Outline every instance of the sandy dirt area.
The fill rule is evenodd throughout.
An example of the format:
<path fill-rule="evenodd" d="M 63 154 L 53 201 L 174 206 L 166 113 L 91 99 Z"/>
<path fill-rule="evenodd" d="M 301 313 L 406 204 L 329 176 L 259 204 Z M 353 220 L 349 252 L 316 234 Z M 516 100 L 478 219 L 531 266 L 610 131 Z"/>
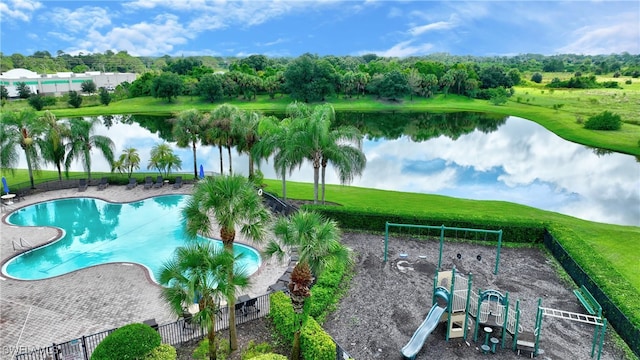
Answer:
<path fill-rule="evenodd" d="M 439 242 L 410 239 L 390 238 L 387 263 L 383 262 L 384 236 L 346 232 L 342 241 L 355 252 L 355 272 L 348 291 L 340 303 L 337 311 L 330 315 L 323 326 L 332 337 L 355 359 L 402 359 L 401 350 L 424 320 L 432 305 L 433 282 L 438 262 Z M 558 277 L 556 269 L 560 266 L 543 249 L 525 249 L 501 248 L 498 276 L 494 274 L 496 255 L 496 242 L 489 246 L 464 243 L 444 242 L 441 270 L 450 270 L 454 267 L 462 274 L 472 274 L 473 291 L 493 289 L 507 295 L 512 307 L 519 299 L 521 312 L 520 322 L 524 331 L 533 331 L 539 297 L 543 307 L 578 313 L 586 313 L 572 291 L 576 285 Z M 595 326 L 589 324 L 544 316 L 539 346 L 542 351 L 538 359 L 589 359 Z M 485 336 L 480 332 L 477 343 L 473 341 L 473 325 L 466 338 L 445 340 L 446 323 L 440 323 L 426 340 L 416 359 L 474 359 L 478 358 L 513 359 L 529 357 L 529 353 L 518 355 L 509 348 L 498 348 L 496 353 L 483 354 L 480 349 Z M 601 359 L 623 359 L 622 353 L 613 346 L 610 337 L 606 335 Z M 507 344 L 511 344 L 512 338 L 506 335 Z M 608 335 L 613 330 L 609 326 Z M 494 328 L 494 333 L 501 329 Z"/>

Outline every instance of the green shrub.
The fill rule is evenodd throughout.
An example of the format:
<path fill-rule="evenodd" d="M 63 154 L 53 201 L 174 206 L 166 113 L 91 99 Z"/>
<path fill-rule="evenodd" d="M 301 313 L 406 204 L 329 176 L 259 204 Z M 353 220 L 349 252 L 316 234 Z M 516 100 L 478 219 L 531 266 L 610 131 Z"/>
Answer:
<path fill-rule="evenodd" d="M 243 350 L 241 356 L 242 360 L 246 360 L 253 359 L 261 355 L 270 354 L 273 350 L 270 344 L 265 342 L 256 345 L 252 339 L 248 344 L 246 349 Z"/>
<path fill-rule="evenodd" d="M 161 344 L 161 337 L 156 330 L 145 324 L 137 323 L 133 323 L 117 329 L 100 342 L 91 356 L 91 360 L 111 360 L 115 359 L 122 360 L 133 360 L 143 358 Z"/>
<path fill-rule="evenodd" d="M 288 344 L 292 344 L 295 330 L 294 317 L 294 313 L 290 298 L 282 292 L 278 291 L 270 295 L 270 311 L 269 316 L 273 323 L 276 330 Z"/>
<path fill-rule="evenodd" d="M 199 342 L 197 348 L 193 352 L 193 359 L 200 360 L 206 360 L 210 357 L 208 356 L 209 346 L 209 340 L 206 338 Z M 218 339 L 218 350 L 216 355 L 218 360 L 226 360 L 231 352 L 229 340 L 225 339 Z"/>
<path fill-rule="evenodd" d="M 303 325 L 300 338 L 302 355 L 305 359 L 324 360 L 335 360 L 336 356 L 336 346 L 334 341 L 312 317 L 309 317 Z"/>
<path fill-rule="evenodd" d="M 622 121 L 620 115 L 615 114 L 608 111 L 601 112 L 603 113 L 592 116 L 585 122 L 584 126 L 586 129 L 597 130 L 619 130 L 622 125 Z"/>
<path fill-rule="evenodd" d="M 269 353 L 271 354 L 262 354 L 252 358 L 250 359 L 254 360 L 287 360 L 287 357 L 279 354 L 275 354 Z"/>
<path fill-rule="evenodd" d="M 148 354 L 144 358 L 144 360 L 177 360 L 177 354 L 176 350 L 173 346 L 166 344 L 162 344 L 155 348 Z"/>

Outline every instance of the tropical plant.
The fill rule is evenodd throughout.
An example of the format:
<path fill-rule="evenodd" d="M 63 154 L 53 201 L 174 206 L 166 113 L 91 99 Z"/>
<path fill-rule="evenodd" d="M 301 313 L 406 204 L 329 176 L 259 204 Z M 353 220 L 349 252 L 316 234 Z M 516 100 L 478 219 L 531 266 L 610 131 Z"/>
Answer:
<path fill-rule="evenodd" d="M 69 121 L 70 134 L 69 138 L 70 142 L 67 145 L 67 153 L 65 161 L 65 171 L 67 175 L 73 161 L 78 160 L 82 161 L 83 167 L 87 174 L 89 179 L 91 179 L 91 151 L 95 149 L 99 150 L 108 162 L 111 168 L 113 167 L 114 157 L 114 142 L 107 136 L 93 134 L 96 127 L 102 122 L 97 118 L 91 118 L 89 121 L 82 118 L 71 118 Z"/>
<path fill-rule="evenodd" d="M 260 141 L 256 144 L 252 150 L 254 157 L 258 159 L 268 158 L 273 155 L 274 166 L 277 176 L 282 179 L 282 196 L 285 201 L 287 197 L 286 192 L 286 181 L 287 171 L 291 173 L 304 159 L 301 153 L 296 151 L 290 144 L 289 140 L 292 129 L 290 125 L 291 118 L 286 118 L 281 121 L 274 117 L 270 116 L 262 119 L 259 124 L 258 129 L 258 133 L 260 137 Z"/>
<path fill-rule="evenodd" d="M 249 284 L 249 280 L 244 269 L 234 267 L 236 258 L 233 253 L 216 246 L 213 242 L 206 240 L 202 242 L 193 243 L 186 246 L 177 248 L 173 258 L 163 264 L 158 277 L 160 284 L 164 286 L 161 293 L 162 298 L 167 302 L 174 313 L 182 315 L 186 305 L 191 303 L 194 299 L 198 299 L 199 311 L 192 316 L 194 321 L 208 330 L 208 349 L 209 359 L 213 360 L 217 359 L 217 343 L 215 327 L 216 317 L 219 312 L 219 305 L 222 300 L 235 299 L 237 290 L 246 288 Z M 232 315 L 235 323 L 235 311 L 229 311 L 229 320 L 231 325 Z M 233 305 L 229 303 L 229 309 L 234 309 Z"/>
<path fill-rule="evenodd" d="M 139 169 L 141 160 L 137 148 L 129 147 L 124 149 L 119 158 L 114 162 L 113 169 L 118 171 L 121 173 L 126 173 L 129 179 L 131 178 L 133 171 Z"/>
<path fill-rule="evenodd" d="M 49 111 L 46 111 L 40 119 L 46 126 L 44 137 L 40 145 L 41 156 L 44 161 L 55 165 L 58 172 L 59 180 L 62 180 L 62 169 L 66 153 L 64 139 L 68 138 L 70 134 L 70 129 L 63 123 L 58 121 L 55 115 Z"/>
<path fill-rule="evenodd" d="M 237 227 L 246 240 L 260 241 L 264 238 L 270 218 L 270 214 L 263 204 L 252 183 L 245 177 L 238 175 L 221 176 L 208 177 L 196 184 L 192 196 L 183 210 L 183 217 L 186 222 L 186 232 L 190 238 L 194 238 L 199 234 L 206 236 L 213 236 L 214 228 L 212 218 L 219 229 L 219 235 L 227 252 L 232 253 Z M 237 350 L 237 337 L 234 311 L 229 311 L 229 327 L 231 350 Z M 227 301 L 231 310 L 235 307 L 235 297 L 229 297 Z M 232 283 L 231 278 L 228 283 Z"/>
<path fill-rule="evenodd" d="M 188 110 L 181 111 L 175 121 L 173 128 L 173 134 L 177 142 L 177 146 L 182 148 L 191 146 L 193 155 L 193 162 L 194 178 L 198 179 L 198 171 L 196 155 L 196 145 L 203 135 L 204 131 L 205 131 L 202 113 L 196 109 L 190 109 Z"/>
<path fill-rule="evenodd" d="M 17 149 L 19 147 L 23 150 L 25 155 L 30 179 L 31 188 L 35 188 L 34 181 L 33 170 L 40 170 L 40 161 L 39 152 L 40 140 L 46 129 L 45 124 L 37 119 L 36 114 L 32 109 L 25 109 L 15 112 L 0 112 L 0 168 L 13 170 L 18 166 L 19 156 Z"/>
<path fill-rule="evenodd" d="M 291 147 L 291 151 L 298 152 L 311 161 L 314 169 L 314 203 L 318 203 L 320 176 L 320 168 L 322 167 L 322 199 L 324 203 L 325 169 L 328 162 L 332 162 L 337 167 L 342 183 L 349 183 L 353 177 L 362 173 L 366 164 L 366 158 L 360 148 L 362 136 L 355 127 L 341 127 L 331 130 L 331 125 L 335 118 L 335 112 L 332 106 L 328 104 L 316 106 L 312 111 L 305 109 L 305 105 L 297 103 L 291 107 L 292 121 L 292 128 L 288 146 Z"/>
<path fill-rule="evenodd" d="M 165 177 L 168 177 L 172 170 L 180 170 L 182 165 L 182 160 L 174 153 L 172 148 L 166 143 L 156 144 L 151 150 L 150 157 L 149 163 L 148 161 L 147 169 L 154 169 L 158 170 L 161 175 Z"/>
<path fill-rule="evenodd" d="M 229 174 L 233 174 L 232 173 L 231 147 L 234 143 L 233 139 L 232 124 L 236 119 L 240 111 L 237 107 L 227 104 L 222 104 L 211 111 L 209 118 L 210 120 L 209 129 L 206 135 L 207 143 L 213 145 L 217 145 L 220 153 L 220 171 L 221 175 L 224 174 L 223 169 L 222 146 L 227 148 L 229 163 Z"/>
<path fill-rule="evenodd" d="M 255 111 L 245 110 L 246 111 L 241 111 L 231 125 L 232 136 L 236 144 L 236 148 L 239 153 L 244 153 L 248 154 L 249 165 L 248 174 L 249 179 L 253 179 L 254 175 L 254 166 L 255 160 L 252 151 L 252 149 L 259 140 L 258 129 L 258 125 L 262 116 L 261 114 Z"/>
<path fill-rule="evenodd" d="M 340 243 L 341 231 L 335 221 L 324 218 L 316 212 L 301 210 L 289 217 L 281 217 L 276 220 L 273 230 L 276 239 L 269 242 L 263 252 L 266 258 L 276 257 L 279 261 L 283 261 L 288 253 L 295 249 L 299 255 L 299 259 L 291 274 L 291 279 L 288 286 L 294 311 L 297 315 L 296 320 L 292 353 L 292 359 L 300 359 L 300 331 L 306 315 L 304 308 L 305 301 L 311 294 L 310 287 L 314 278 L 318 277 L 323 271 L 337 263 L 350 263 L 350 255 L 348 249 Z"/>

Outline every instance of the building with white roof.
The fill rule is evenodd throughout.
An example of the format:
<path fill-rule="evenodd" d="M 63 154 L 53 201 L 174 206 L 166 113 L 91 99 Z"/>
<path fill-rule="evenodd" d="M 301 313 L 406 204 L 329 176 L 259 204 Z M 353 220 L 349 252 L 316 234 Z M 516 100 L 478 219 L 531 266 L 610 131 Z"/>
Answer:
<path fill-rule="evenodd" d="M 40 74 L 26 69 L 18 68 L 0 74 L 0 85 L 6 87 L 10 97 L 18 97 L 17 84 L 23 82 L 29 86 L 33 94 L 52 95 L 58 96 L 73 91 L 82 92 L 81 84 L 86 81 L 91 80 L 96 84 L 97 88 L 104 87 L 108 90 L 112 90 L 118 85 L 124 82 L 132 82 L 137 79 L 137 74 L 133 73 L 108 73 L 95 71 L 83 73 L 61 72 L 54 74 Z"/>

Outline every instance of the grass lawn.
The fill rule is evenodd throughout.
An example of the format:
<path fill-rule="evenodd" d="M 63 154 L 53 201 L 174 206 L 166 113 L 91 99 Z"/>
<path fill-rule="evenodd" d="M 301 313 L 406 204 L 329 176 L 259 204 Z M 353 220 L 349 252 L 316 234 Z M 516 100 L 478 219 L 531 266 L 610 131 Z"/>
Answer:
<path fill-rule="evenodd" d="M 596 274 L 598 282 L 604 284 L 610 289 L 620 289 L 619 293 L 610 295 L 625 304 L 621 307 L 640 327 L 640 257 L 640 227 L 605 224 L 587 221 L 561 214 L 512 203 L 499 201 L 484 201 L 461 199 L 437 195 L 398 192 L 337 185 L 326 185 L 326 201 L 339 204 L 345 207 L 375 212 L 387 212 L 391 214 L 423 215 L 430 216 L 437 215 L 438 218 L 489 219 L 518 222 L 532 219 L 544 225 L 565 247 L 580 264 Z M 307 183 L 287 182 L 287 197 L 295 199 L 313 200 L 313 184 Z M 281 180 L 266 180 L 267 190 L 281 196 L 282 192 Z M 425 224 L 438 226 L 443 224 Z"/>

